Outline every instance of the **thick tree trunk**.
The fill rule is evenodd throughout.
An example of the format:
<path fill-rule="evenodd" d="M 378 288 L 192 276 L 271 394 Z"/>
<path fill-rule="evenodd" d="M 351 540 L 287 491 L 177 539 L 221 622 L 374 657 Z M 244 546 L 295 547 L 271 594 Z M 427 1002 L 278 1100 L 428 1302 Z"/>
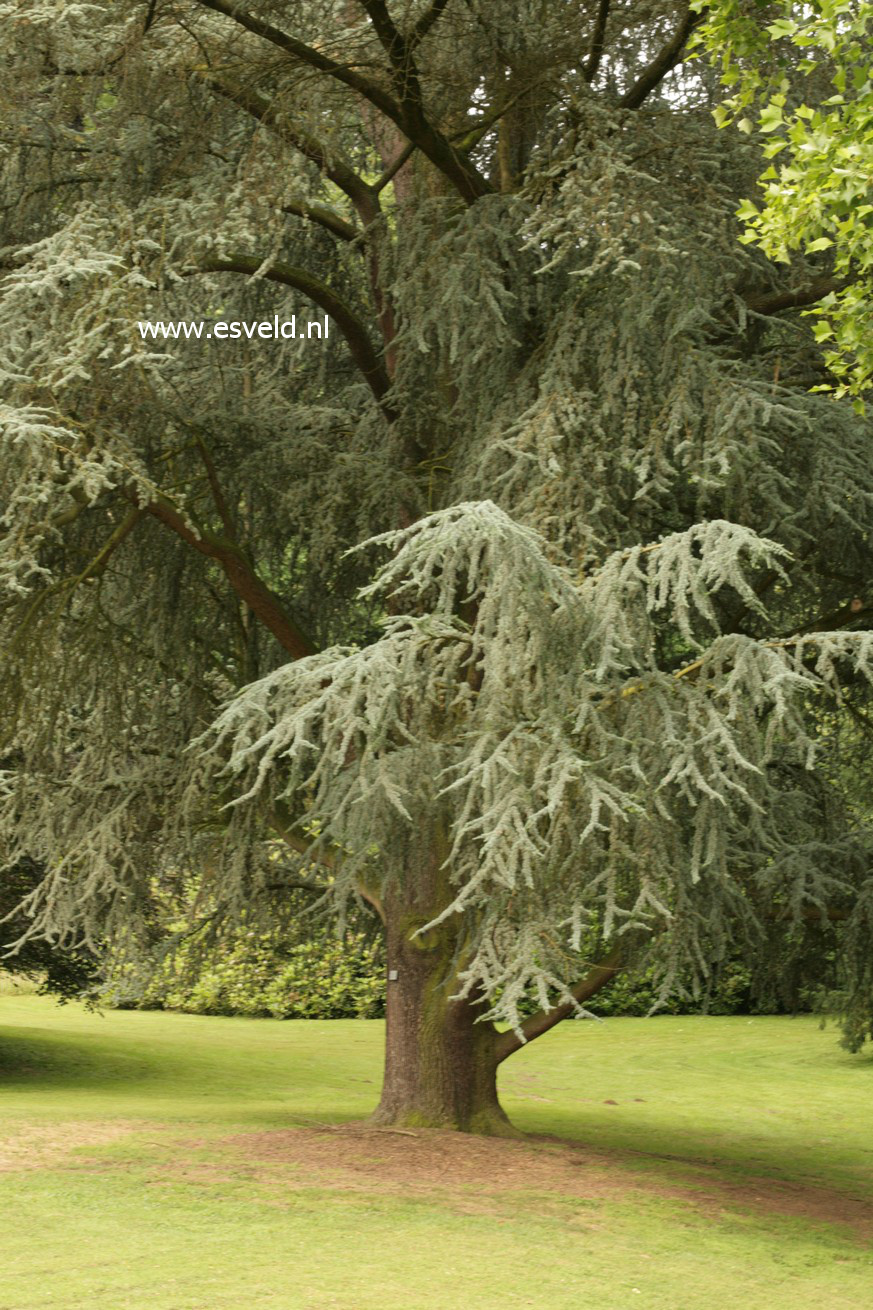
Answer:
<path fill-rule="evenodd" d="M 457 941 L 449 924 L 417 937 L 414 933 L 428 920 L 386 905 L 387 962 L 386 1049 L 382 1098 L 372 1119 L 379 1124 L 438 1127 L 491 1135 L 510 1135 L 513 1131 L 497 1099 L 496 1031 L 490 1022 L 476 1022 L 477 1008 L 466 1000 L 450 999 L 457 985 L 453 966 Z"/>
<path fill-rule="evenodd" d="M 489 1021 L 476 1021 L 483 1009 L 466 1000 L 451 999 L 458 990 L 458 968 L 464 957 L 464 916 L 454 915 L 429 932 L 420 932 L 452 899 L 453 891 L 446 870 L 448 852 L 446 816 L 439 817 L 436 797 L 431 830 L 411 832 L 401 877 L 388 889 L 381 906 L 386 935 L 387 961 L 386 1044 L 383 1093 L 373 1119 L 378 1124 L 449 1128 L 474 1133 L 508 1135 L 514 1133 L 498 1101 L 496 1080 L 498 1033 Z"/>
<path fill-rule="evenodd" d="M 574 1011 L 568 1002 L 530 1016 L 523 1024 L 524 1039 L 514 1032 L 499 1033 L 491 1022 L 482 1020 L 483 1006 L 453 998 L 459 989 L 458 973 L 465 959 L 464 916 L 454 915 L 427 932 L 422 931 L 452 899 L 452 889 L 446 871 L 448 848 L 437 821 L 429 834 L 417 833 L 411 840 L 403 873 L 378 905 L 385 925 L 387 953 L 386 1048 L 383 1088 L 372 1122 L 382 1125 L 446 1128 L 485 1135 L 518 1136 L 498 1102 L 497 1067 L 526 1041 L 536 1039 Z M 592 967 L 571 992 L 581 1004 L 610 982 L 622 964 L 616 947 L 601 963 Z"/>

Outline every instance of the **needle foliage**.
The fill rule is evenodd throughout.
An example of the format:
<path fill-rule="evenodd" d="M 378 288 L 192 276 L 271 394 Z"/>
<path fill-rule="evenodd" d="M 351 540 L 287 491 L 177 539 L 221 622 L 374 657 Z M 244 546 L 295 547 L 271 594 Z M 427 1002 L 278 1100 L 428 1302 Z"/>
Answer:
<path fill-rule="evenodd" d="M 810 392 L 832 376 L 798 305 L 822 271 L 816 251 L 783 266 L 740 238 L 736 210 L 762 168 L 757 139 L 716 129 L 717 74 L 683 58 L 699 18 L 673 2 L 540 4 L 529 0 L 304 0 L 155 0 L 95 5 L 30 0 L 1 6 L 3 127 L 0 140 L 3 668 L 0 864 L 30 858 L 47 873 L 26 904 L 33 932 L 95 948 L 147 924 L 154 879 L 203 870 L 211 912 L 236 917 L 302 886 L 341 919 L 351 898 L 364 897 L 418 941 L 449 941 L 446 988 L 531 1038 L 548 1024 L 518 1011 L 532 993 L 553 1017 L 579 1006 L 579 949 L 657 968 L 666 995 L 678 978 L 701 978 L 738 938 L 758 967 L 783 971 L 843 935 L 842 982 L 853 999 L 869 995 L 873 903 L 868 816 L 844 784 L 868 732 L 873 491 L 870 423 L 848 403 Z M 139 322 L 290 319 L 330 319 L 328 339 L 145 338 Z"/>

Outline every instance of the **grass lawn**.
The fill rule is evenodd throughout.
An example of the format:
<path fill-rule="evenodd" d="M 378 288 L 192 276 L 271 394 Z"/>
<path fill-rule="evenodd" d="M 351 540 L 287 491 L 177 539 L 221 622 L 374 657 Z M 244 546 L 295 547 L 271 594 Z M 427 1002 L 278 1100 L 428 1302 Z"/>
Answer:
<path fill-rule="evenodd" d="M 555 1310 L 869 1310 L 873 1305 L 873 1059 L 841 1052 L 834 1035 L 809 1018 L 664 1018 L 567 1024 L 507 1062 L 502 1083 L 503 1102 L 517 1125 L 537 1137 L 527 1141 L 489 1141 L 446 1134 L 381 1132 L 355 1124 L 376 1102 L 383 1026 L 375 1022 L 281 1022 L 128 1012 L 95 1015 L 33 996 L 6 994 L 0 1005 L 0 1310 L 515 1310 L 521 1306 Z"/>

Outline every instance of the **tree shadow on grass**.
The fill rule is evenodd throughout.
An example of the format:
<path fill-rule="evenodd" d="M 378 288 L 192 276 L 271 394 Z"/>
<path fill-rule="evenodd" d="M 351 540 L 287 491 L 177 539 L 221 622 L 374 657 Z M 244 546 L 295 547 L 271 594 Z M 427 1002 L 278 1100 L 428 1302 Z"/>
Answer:
<path fill-rule="evenodd" d="M 526 1123 L 528 1143 L 538 1143 L 542 1149 L 567 1151 L 579 1160 L 598 1162 L 602 1167 L 647 1178 L 658 1184 L 747 1199 L 797 1190 L 799 1196 L 810 1197 L 812 1209 L 822 1217 L 830 1205 L 839 1209 L 843 1201 L 853 1214 L 862 1214 L 868 1235 L 873 1238 L 873 1144 L 850 1152 L 848 1143 L 833 1138 L 819 1142 L 802 1133 L 768 1135 L 767 1120 L 762 1118 L 758 1132 L 751 1125 L 715 1130 L 702 1122 L 697 1128 L 685 1121 L 679 1130 L 667 1117 L 657 1122 L 638 1122 L 632 1133 L 615 1131 L 607 1118 L 574 1123 L 569 1115 L 543 1126 Z"/>
<path fill-rule="evenodd" d="M 199 1181 L 208 1180 L 210 1170 L 229 1172 L 280 1190 L 313 1187 L 332 1194 L 345 1193 L 459 1206 L 466 1212 L 505 1214 L 534 1205 L 542 1214 L 544 1206 L 677 1205 L 682 1219 L 694 1216 L 722 1225 L 751 1219 L 762 1229 L 784 1221 L 819 1230 L 823 1239 L 869 1245 L 873 1235 L 873 1201 L 817 1180 L 738 1173 L 719 1160 L 704 1168 L 679 1156 L 667 1160 L 641 1152 L 597 1150 L 570 1139 L 540 1136 L 517 1139 L 487 1138 L 435 1129 L 395 1130 L 359 1123 L 250 1132 L 209 1140 L 208 1154 L 198 1157 Z"/>
<path fill-rule="evenodd" d="M 265 1127 L 346 1122 L 362 1118 L 372 1110 L 375 1093 L 362 1096 L 357 1080 L 314 1082 L 305 1060 L 296 1075 L 293 1061 L 287 1065 L 223 1059 L 220 1050 L 213 1059 L 199 1046 L 190 1050 L 175 1043 L 115 1041 L 110 1033 L 63 1035 L 44 1029 L 0 1025 L 0 1092 L 20 1107 L 31 1094 L 57 1107 L 59 1096 L 70 1095 L 66 1109 L 81 1111 L 87 1102 L 94 1114 L 132 1114 L 147 1120 L 169 1114 L 196 1122 L 244 1122 Z"/>
<path fill-rule="evenodd" d="M 7 1089 L 26 1087 L 52 1091 L 63 1087 L 78 1088 L 108 1088 L 119 1084 L 171 1079 L 174 1074 L 174 1062 L 162 1052 L 159 1060 L 128 1050 L 111 1049 L 104 1038 L 83 1036 L 65 1037 L 35 1029 L 0 1027 L 0 1086 Z"/>
<path fill-rule="evenodd" d="M 813 1168 L 804 1167 L 789 1149 L 761 1157 L 759 1141 L 746 1143 L 728 1159 L 713 1152 L 705 1134 L 686 1134 L 686 1148 L 673 1154 L 662 1150 L 642 1132 L 634 1147 L 590 1147 L 578 1140 L 542 1135 L 528 1139 L 559 1150 L 578 1166 L 593 1164 L 635 1179 L 641 1185 L 715 1215 L 727 1210 L 756 1212 L 851 1231 L 868 1246 L 873 1239 L 873 1161 L 866 1180 L 817 1176 Z"/>

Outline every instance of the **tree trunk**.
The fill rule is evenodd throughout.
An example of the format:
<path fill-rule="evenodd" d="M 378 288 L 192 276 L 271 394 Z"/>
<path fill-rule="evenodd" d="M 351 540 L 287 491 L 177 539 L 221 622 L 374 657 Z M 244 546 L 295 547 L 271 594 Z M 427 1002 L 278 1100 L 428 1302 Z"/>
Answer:
<path fill-rule="evenodd" d="M 497 1092 L 497 1067 L 524 1043 L 545 1033 L 573 1011 L 572 1003 L 562 1003 L 525 1019 L 522 1038 L 514 1032 L 499 1033 L 490 1021 L 482 1020 L 483 1004 L 453 998 L 460 987 L 458 977 L 465 956 L 464 915 L 453 915 L 428 932 L 420 931 L 452 901 L 453 890 L 446 871 L 448 860 L 447 823 L 434 820 L 430 833 L 418 832 L 411 837 L 403 871 L 378 905 L 385 926 L 387 955 L 386 1044 L 382 1096 L 371 1121 L 381 1125 L 445 1128 L 486 1135 L 519 1136 L 500 1105 Z M 621 951 L 615 946 L 602 962 L 592 967 L 571 991 L 581 1004 L 610 982 L 621 967 Z"/>
<path fill-rule="evenodd" d="M 466 1000 L 450 999 L 458 985 L 454 968 L 456 932 L 448 923 L 419 937 L 414 934 L 428 920 L 413 913 L 391 912 L 386 905 L 387 983 L 385 1072 L 381 1099 L 372 1121 L 381 1124 L 445 1128 L 490 1135 L 510 1135 L 514 1132 L 497 1099 L 496 1031 L 490 1022 L 475 1022 L 482 1009 Z"/>
<path fill-rule="evenodd" d="M 426 933 L 419 931 L 452 901 L 453 891 L 447 871 L 449 849 L 446 837 L 448 825 L 435 796 L 430 829 L 411 832 L 402 875 L 387 891 L 381 906 L 386 935 L 387 977 L 385 1070 L 381 1100 L 372 1120 L 378 1124 L 446 1128 L 489 1135 L 513 1135 L 513 1130 L 497 1099 L 497 1032 L 491 1021 L 477 1021 L 484 1007 L 468 1000 L 451 999 L 459 989 L 458 968 L 464 957 L 464 915 L 454 915 Z"/>

